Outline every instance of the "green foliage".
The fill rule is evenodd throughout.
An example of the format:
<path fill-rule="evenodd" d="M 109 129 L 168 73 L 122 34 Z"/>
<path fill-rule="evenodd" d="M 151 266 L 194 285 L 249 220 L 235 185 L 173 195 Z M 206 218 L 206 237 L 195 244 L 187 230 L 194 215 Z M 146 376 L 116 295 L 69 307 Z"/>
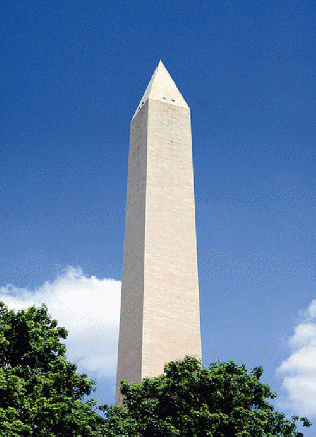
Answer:
<path fill-rule="evenodd" d="M 39 308 L 32 307 L 16 312 L 7 308 L 4 303 L 0 301 L 0 434 L 13 436 L 30 435 L 43 435 L 47 436 L 64 435 L 93 435 L 102 420 L 100 416 L 93 411 L 94 401 L 83 401 L 83 397 L 95 390 L 95 382 L 88 379 L 86 374 L 76 373 L 76 366 L 65 359 L 65 345 L 60 342 L 67 337 L 67 331 L 63 328 L 57 327 L 57 321 L 51 319 L 47 312 L 47 308 L 44 304 Z"/>
<path fill-rule="evenodd" d="M 0 301 L 0 435 L 21 436 L 35 435 L 50 436 L 88 436 L 92 435 L 107 436 L 202 436 L 297 436 L 295 421 L 301 420 L 304 426 L 310 426 L 308 419 L 294 416 L 292 421 L 285 420 L 285 415 L 274 410 L 268 401 L 276 396 L 267 385 L 259 382 L 263 371 L 260 365 L 248 373 L 245 366 L 239 366 L 232 362 L 216 362 L 205 368 L 196 358 L 188 357 L 181 361 L 174 361 L 165 365 L 164 374 L 158 377 L 144 379 L 141 384 L 122 382 L 121 391 L 124 398 L 124 407 L 103 405 L 100 409 L 106 415 L 104 420 L 94 411 L 95 400 L 83 401 L 84 396 L 95 390 L 95 382 L 88 379 L 86 374 L 77 373 L 76 365 L 67 361 L 65 355 L 65 345 L 60 342 L 67 337 L 67 331 L 57 326 L 57 322 L 48 315 L 46 306 L 13 312 Z"/>
<path fill-rule="evenodd" d="M 183 360 L 171 362 L 165 365 L 164 374 L 158 377 L 144 379 L 141 384 L 122 382 L 121 387 L 125 408 L 112 406 L 105 406 L 101 408 L 105 413 L 107 419 L 106 423 L 105 434 L 111 436 L 123 435 L 144 436 L 221 436 L 225 437 L 234 436 L 297 436 L 295 421 L 299 419 L 295 416 L 292 422 L 285 419 L 285 415 L 274 410 L 267 400 L 275 398 L 268 385 L 263 384 L 259 381 L 263 371 L 261 367 L 256 367 L 249 374 L 244 366 L 237 366 L 233 361 L 212 363 L 207 370 L 198 359 L 187 357 Z M 310 422 L 306 418 L 302 418 L 304 426 L 310 426 Z"/>

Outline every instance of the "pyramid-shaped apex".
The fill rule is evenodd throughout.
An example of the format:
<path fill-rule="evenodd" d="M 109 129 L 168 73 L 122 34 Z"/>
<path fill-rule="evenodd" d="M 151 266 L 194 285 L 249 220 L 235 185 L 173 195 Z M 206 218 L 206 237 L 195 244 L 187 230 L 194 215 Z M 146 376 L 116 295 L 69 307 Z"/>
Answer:
<path fill-rule="evenodd" d="M 151 79 L 136 111 L 134 117 L 144 102 L 150 99 L 157 100 L 172 104 L 174 105 L 188 108 L 187 104 L 167 70 L 161 60 L 155 70 Z"/>

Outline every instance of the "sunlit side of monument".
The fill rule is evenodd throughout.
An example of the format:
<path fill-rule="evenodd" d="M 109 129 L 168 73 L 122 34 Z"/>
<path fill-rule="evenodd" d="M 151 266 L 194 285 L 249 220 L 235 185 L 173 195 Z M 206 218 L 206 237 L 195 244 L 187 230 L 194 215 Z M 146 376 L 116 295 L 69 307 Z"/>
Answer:
<path fill-rule="evenodd" d="M 201 358 L 199 295 L 195 219 L 195 212 L 190 109 L 161 61 L 160 62 L 131 121 L 124 250 L 117 375 L 116 404 L 120 405 L 122 400 L 119 388 L 121 379 L 140 383 L 143 377 L 157 376 L 163 372 L 164 363 L 190 355 Z"/>

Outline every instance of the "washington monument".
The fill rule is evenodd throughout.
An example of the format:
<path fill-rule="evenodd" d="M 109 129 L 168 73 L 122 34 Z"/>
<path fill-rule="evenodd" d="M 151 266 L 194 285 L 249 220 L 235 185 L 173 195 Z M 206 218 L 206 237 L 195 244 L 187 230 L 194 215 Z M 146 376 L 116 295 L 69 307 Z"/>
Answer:
<path fill-rule="evenodd" d="M 138 106 L 131 122 L 124 249 L 117 375 L 116 404 L 122 404 L 119 388 L 121 379 L 140 383 L 143 377 L 157 376 L 163 373 L 164 363 L 190 355 L 201 358 L 199 295 L 195 219 L 195 212 L 190 109 L 162 62 L 160 61 Z"/>

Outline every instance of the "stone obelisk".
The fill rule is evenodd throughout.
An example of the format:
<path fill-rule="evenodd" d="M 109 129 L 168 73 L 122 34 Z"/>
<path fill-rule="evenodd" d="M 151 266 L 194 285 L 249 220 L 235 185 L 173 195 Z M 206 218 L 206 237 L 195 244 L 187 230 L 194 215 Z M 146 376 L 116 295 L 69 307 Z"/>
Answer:
<path fill-rule="evenodd" d="M 122 404 L 119 388 L 121 379 L 140 383 L 143 377 L 159 376 L 163 372 L 164 364 L 172 360 L 181 359 L 187 354 L 201 358 L 200 318 L 195 219 L 195 212 L 190 109 L 162 62 L 160 61 L 143 96 L 131 122 L 128 170 L 127 199 L 124 250 L 117 376 L 116 404 Z"/>

